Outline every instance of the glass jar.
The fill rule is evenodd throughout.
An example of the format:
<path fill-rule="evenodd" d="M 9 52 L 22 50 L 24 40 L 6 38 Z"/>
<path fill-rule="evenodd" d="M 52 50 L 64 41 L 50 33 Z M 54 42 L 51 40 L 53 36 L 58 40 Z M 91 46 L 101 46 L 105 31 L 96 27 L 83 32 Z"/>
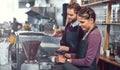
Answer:
<path fill-rule="evenodd" d="M 120 59 L 120 43 L 117 43 L 115 47 L 114 52 L 115 56 L 118 56 Z"/>

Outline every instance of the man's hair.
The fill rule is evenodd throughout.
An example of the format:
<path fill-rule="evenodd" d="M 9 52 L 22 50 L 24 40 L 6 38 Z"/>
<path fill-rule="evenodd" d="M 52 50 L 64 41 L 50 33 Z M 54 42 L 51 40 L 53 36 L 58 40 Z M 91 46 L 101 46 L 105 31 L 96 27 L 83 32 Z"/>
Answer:
<path fill-rule="evenodd" d="M 81 8 L 78 13 L 78 16 L 83 17 L 86 19 L 93 18 L 95 22 L 96 18 L 96 15 L 93 9 L 89 7 L 84 6 L 86 7 L 81 7 Z"/>
<path fill-rule="evenodd" d="M 67 8 L 70 9 L 74 9 L 74 13 L 75 11 L 76 15 L 81 8 L 79 4 L 77 3 L 72 3 L 68 5 Z"/>

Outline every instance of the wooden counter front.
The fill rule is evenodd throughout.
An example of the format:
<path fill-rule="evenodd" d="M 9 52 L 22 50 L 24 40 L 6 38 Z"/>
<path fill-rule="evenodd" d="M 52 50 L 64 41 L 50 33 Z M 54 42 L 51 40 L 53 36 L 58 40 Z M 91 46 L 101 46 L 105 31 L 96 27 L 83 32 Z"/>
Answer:
<path fill-rule="evenodd" d="M 118 63 L 115 61 L 113 56 L 107 57 L 104 55 L 100 55 L 100 59 L 98 64 L 99 68 L 99 70 L 120 70 L 120 63 Z"/>

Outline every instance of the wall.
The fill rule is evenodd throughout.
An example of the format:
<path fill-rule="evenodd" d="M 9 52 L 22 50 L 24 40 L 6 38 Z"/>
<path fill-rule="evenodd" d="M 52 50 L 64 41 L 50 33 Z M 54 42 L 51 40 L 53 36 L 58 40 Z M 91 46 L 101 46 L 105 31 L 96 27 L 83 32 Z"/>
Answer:
<path fill-rule="evenodd" d="M 58 25 L 62 26 L 63 24 L 63 16 L 62 18 L 63 9 L 62 8 L 64 3 L 70 3 L 70 0 L 50 0 L 50 3 L 54 5 L 57 9 L 56 8 L 56 13 L 57 15 L 56 16 Z M 80 4 L 81 3 L 80 0 L 76 0 L 78 1 L 76 2 Z"/>
<path fill-rule="evenodd" d="M 62 8 L 64 3 L 69 3 L 71 1 L 69 0 L 49 0 L 49 3 L 48 5 L 47 3 L 46 5 L 45 0 L 36 0 L 35 5 L 36 6 L 40 6 L 45 7 L 46 6 L 50 6 L 49 4 L 51 4 L 53 7 L 56 7 L 56 17 L 55 15 L 57 22 L 57 24 L 60 26 L 64 25 L 63 24 L 63 19 L 62 15 L 63 11 L 62 13 L 63 9 Z M 80 4 L 80 0 L 76 0 L 78 1 L 76 2 Z"/>
<path fill-rule="evenodd" d="M 18 0 L 0 0 L 2 1 L 0 5 L 1 12 L 0 15 L 1 20 L 0 18 L 0 23 L 3 23 L 5 21 L 12 21 L 12 18 L 15 17 L 16 17 L 19 22 L 24 23 L 27 19 L 27 14 L 26 16 L 25 12 L 31 9 L 29 8 L 19 8 Z M 55 7 L 57 8 L 56 11 L 56 16 L 57 24 L 61 26 L 62 24 L 63 26 L 63 21 L 62 17 L 61 13 L 62 15 L 62 6 L 64 3 L 68 3 L 71 1 L 69 0 L 49 0 L 49 4 L 50 3 Z M 49 5 L 47 5 L 45 1 L 47 0 L 34 0 L 37 1 L 34 6 L 49 6 L 51 5 L 47 4 Z M 80 5 L 80 0 L 78 0 L 77 1 Z M 37 5 L 36 4 L 37 2 Z"/>

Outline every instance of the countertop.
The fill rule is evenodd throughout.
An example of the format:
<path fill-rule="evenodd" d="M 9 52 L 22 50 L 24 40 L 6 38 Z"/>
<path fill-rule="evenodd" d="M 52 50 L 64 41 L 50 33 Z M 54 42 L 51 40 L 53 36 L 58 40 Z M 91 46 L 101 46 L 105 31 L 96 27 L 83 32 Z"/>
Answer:
<path fill-rule="evenodd" d="M 120 63 L 117 63 L 114 58 L 113 56 L 108 57 L 104 55 L 100 55 L 100 60 L 102 60 L 113 65 L 120 67 Z"/>

